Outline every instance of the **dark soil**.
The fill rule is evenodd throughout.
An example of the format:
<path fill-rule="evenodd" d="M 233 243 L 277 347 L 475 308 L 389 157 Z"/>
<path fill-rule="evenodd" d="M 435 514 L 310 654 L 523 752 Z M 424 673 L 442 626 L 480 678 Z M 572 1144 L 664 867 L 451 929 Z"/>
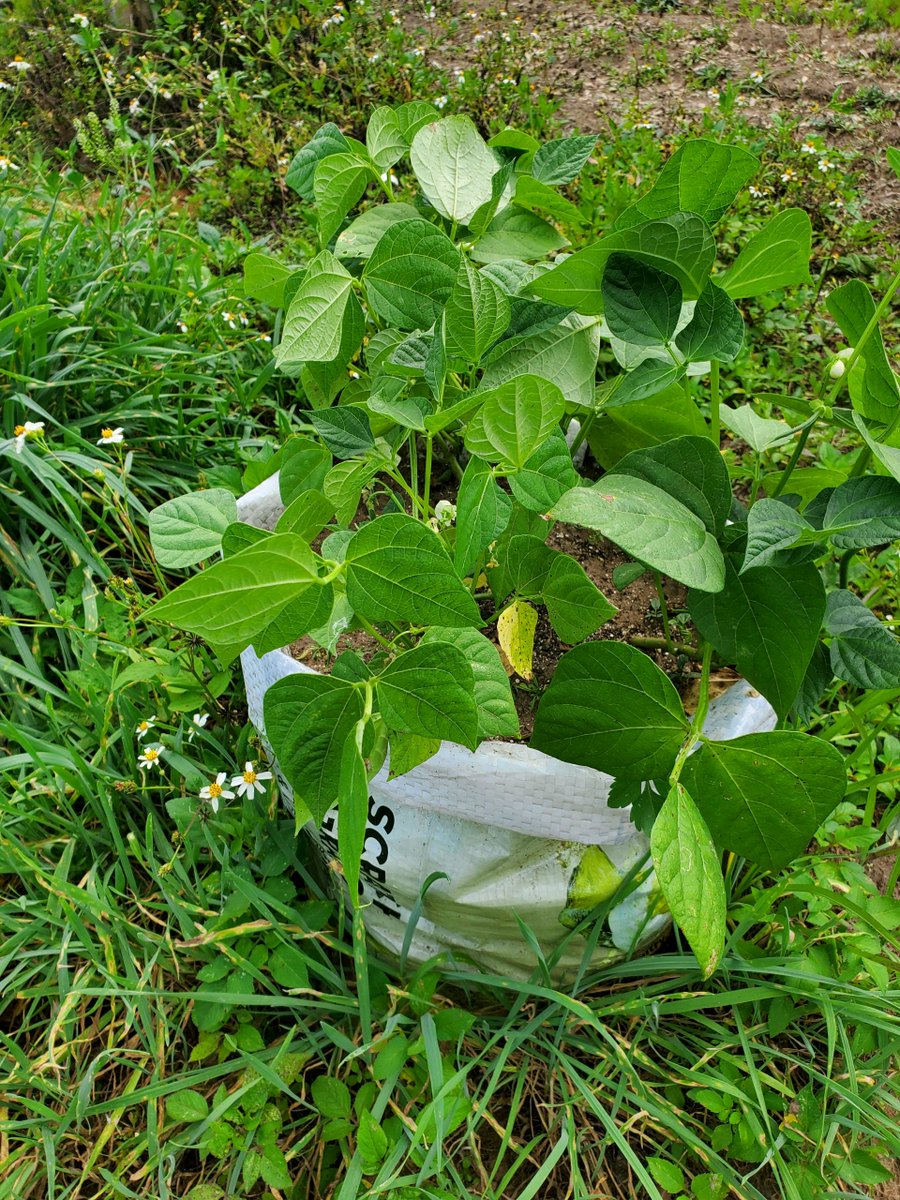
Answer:
<path fill-rule="evenodd" d="M 710 3 L 689 0 L 658 14 L 591 0 L 508 0 L 501 17 L 534 32 L 533 49 L 523 66 L 540 91 L 561 101 L 558 113 L 565 124 L 583 131 L 600 131 L 627 118 L 649 124 L 663 141 L 674 139 L 700 120 L 704 111 L 718 112 L 708 89 L 736 88 L 741 115 L 761 127 L 783 122 L 796 130 L 795 136 L 822 136 L 831 148 L 859 152 L 865 215 L 880 222 L 886 235 L 900 226 L 900 184 L 885 160 L 884 146 L 900 144 L 900 31 L 881 30 L 854 34 L 827 22 L 821 7 L 811 0 L 804 24 L 741 16 L 739 0 Z M 479 68 L 479 47 L 470 40 L 463 45 L 449 43 L 437 48 L 433 59 L 448 70 Z M 457 9 L 477 11 L 480 20 L 460 22 L 464 29 L 497 29 L 497 6 L 482 0 L 465 0 Z M 762 73 L 762 82 L 751 81 L 753 73 Z"/>

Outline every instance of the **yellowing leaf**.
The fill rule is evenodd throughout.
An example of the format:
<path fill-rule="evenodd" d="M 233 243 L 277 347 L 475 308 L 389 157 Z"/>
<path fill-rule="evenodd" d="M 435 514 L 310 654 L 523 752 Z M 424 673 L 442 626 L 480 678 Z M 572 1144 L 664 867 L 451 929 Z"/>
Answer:
<path fill-rule="evenodd" d="M 514 600 L 500 615 L 497 623 L 498 639 L 502 653 L 514 671 L 526 680 L 531 680 L 532 674 L 534 640 L 537 623 L 537 611 L 524 600 Z"/>

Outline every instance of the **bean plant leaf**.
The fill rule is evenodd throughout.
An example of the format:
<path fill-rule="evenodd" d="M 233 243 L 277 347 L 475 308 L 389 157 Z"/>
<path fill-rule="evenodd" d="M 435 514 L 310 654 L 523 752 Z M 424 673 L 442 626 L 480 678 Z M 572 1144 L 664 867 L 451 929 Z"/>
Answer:
<path fill-rule="evenodd" d="M 479 363 L 486 350 L 503 334 L 509 323 L 510 309 L 508 297 L 490 278 L 477 270 L 466 259 L 462 260 L 444 312 L 444 324 L 447 353 L 452 358 L 459 358 L 468 363 Z"/>
<path fill-rule="evenodd" d="M 685 376 L 686 364 L 680 364 L 654 357 L 650 357 L 641 362 L 633 369 L 617 377 L 618 383 L 603 405 L 603 411 L 629 406 L 637 402 L 653 397 L 670 388 Z"/>
<path fill-rule="evenodd" d="M 579 477 L 574 467 L 571 453 L 562 430 L 556 428 L 526 461 L 521 469 L 507 476 L 507 481 L 510 491 L 519 504 L 533 512 L 546 513 L 570 489 L 577 485 Z"/>
<path fill-rule="evenodd" d="M 510 205 L 499 211 L 476 241 L 471 252 L 474 261 L 485 263 L 493 263 L 513 258 L 526 261 L 542 258 L 568 245 L 568 239 L 551 223 L 518 205 Z"/>
<path fill-rule="evenodd" d="M 578 174 L 593 151 L 597 141 L 596 137 L 588 135 L 562 138 L 549 141 L 541 144 L 534 154 L 531 167 L 533 178 L 549 185 L 561 185 L 571 182 Z"/>
<path fill-rule="evenodd" d="M 334 515 L 334 506 L 320 490 L 310 489 L 299 494 L 286 509 L 278 520 L 276 527 L 276 533 L 294 533 L 308 543 L 312 542 L 321 532 Z"/>
<path fill-rule="evenodd" d="M 538 707 L 530 746 L 562 760 L 588 766 L 622 779 L 652 779 L 669 774 L 688 728 L 677 691 L 664 673 L 641 650 L 623 643 L 590 642 L 575 647 L 562 657 Z"/>
<path fill-rule="evenodd" d="M 517 175 L 514 204 L 534 213 L 541 213 L 563 224 L 582 226 L 585 222 L 585 217 L 576 205 L 562 196 L 553 188 L 527 175 Z"/>
<path fill-rule="evenodd" d="M 301 493 L 310 490 L 322 490 L 325 479 L 332 466 L 333 460 L 331 453 L 323 446 L 303 436 L 299 436 L 290 439 L 284 447 L 281 467 L 278 478 L 280 498 L 287 508 Z"/>
<path fill-rule="evenodd" d="M 230 524 L 237 521 L 237 505 L 234 495 L 224 488 L 211 488 L 188 495 L 175 497 L 154 509 L 149 516 L 149 531 L 154 555 L 159 565 L 167 569 L 179 569 L 194 565 L 220 551 L 224 532 Z"/>
<path fill-rule="evenodd" d="M 572 644 L 582 641 L 596 631 L 618 611 L 607 599 L 586 573 L 580 563 L 567 554 L 556 554 L 542 589 L 542 596 L 552 626 L 562 642 Z"/>
<path fill-rule="evenodd" d="M 825 610 L 825 588 L 818 570 L 810 563 L 780 566 L 761 566 L 740 574 L 733 554 L 726 561 L 725 587 L 715 595 L 692 590 L 688 598 L 689 612 L 702 637 L 713 645 L 720 655 L 765 696 L 780 718 L 787 715 L 798 693 L 818 638 Z"/>
<path fill-rule="evenodd" d="M 742 148 L 704 139 L 694 139 L 683 143 L 667 161 L 650 190 L 622 213 L 615 223 L 613 231 L 634 226 L 648 219 L 663 218 L 679 212 L 697 213 L 711 225 L 716 223 L 733 202 L 738 193 L 759 168 L 759 160 Z"/>
<path fill-rule="evenodd" d="M 408 148 L 411 144 L 413 139 L 418 131 L 426 125 L 439 119 L 439 113 L 432 103 L 420 100 L 414 100 L 398 106 L 395 110 L 400 131 Z"/>
<path fill-rule="evenodd" d="M 243 273 L 244 294 L 274 308 L 283 307 L 286 282 L 298 272 L 298 268 L 283 263 L 273 256 L 258 252 L 251 252 L 244 258 Z"/>
<path fill-rule="evenodd" d="M 363 408 L 355 405 L 341 405 L 309 413 L 309 419 L 321 440 L 337 459 L 344 459 L 357 456 L 374 447 L 375 443 L 368 416 Z"/>
<path fill-rule="evenodd" d="M 721 407 L 721 423 L 737 435 L 758 453 L 763 453 L 788 441 L 797 432 L 785 422 L 759 416 L 749 403 L 735 408 Z"/>
<path fill-rule="evenodd" d="M 386 171 L 400 160 L 407 151 L 408 143 L 403 133 L 398 115 L 394 109 L 388 106 L 380 106 L 373 111 L 368 122 L 366 132 L 366 146 L 372 160 L 380 171 Z"/>
<path fill-rule="evenodd" d="M 350 258 L 369 259 L 381 238 L 388 228 L 403 221 L 413 220 L 427 223 L 424 218 L 412 205 L 402 202 L 377 204 L 360 214 L 340 233 L 336 240 L 334 253 L 337 258 Z"/>
<path fill-rule="evenodd" d="M 786 209 L 773 217 L 745 243 L 734 262 L 722 276 L 717 278 L 722 288 L 732 300 L 753 297 L 778 289 L 810 282 L 809 264 L 812 232 L 810 218 L 803 209 Z"/>
<path fill-rule="evenodd" d="M 310 407 L 314 409 L 329 407 L 348 382 L 348 364 L 359 349 L 365 332 L 365 317 L 355 293 L 350 292 L 344 312 L 337 354 L 334 358 L 325 362 L 306 361 L 299 369 L 299 378 Z M 289 364 L 284 369 L 293 374 L 294 370 Z"/>
<path fill-rule="evenodd" d="M 846 480 L 831 493 L 824 516 L 824 524 L 828 527 L 852 525 L 856 527 L 833 536 L 833 545 L 840 550 L 878 545 L 900 539 L 900 481 L 880 476 L 869 476 Z"/>
<path fill-rule="evenodd" d="M 887 424 L 893 420 L 900 404 L 900 387 L 888 361 L 880 329 L 876 327 L 866 341 L 857 364 L 851 370 L 848 381 L 848 388 L 853 406 L 863 417 Z M 856 346 L 876 310 L 870 290 L 861 280 L 852 280 L 830 291 L 825 304 L 851 346 Z"/>
<path fill-rule="evenodd" d="M 780 552 L 799 545 L 810 544 L 827 539 L 827 535 L 816 529 L 804 516 L 788 505 L 775 499 L 760 499 L 749 510 L 747 524 L 747 541 L 744 561 L 741 570 L 742 574 L 748 570 L 775 562 Z"/>
<path fill-rule="evenodd" d="M 389 731 L 389 779 L 398 778 L 433 757 L 440 749 L 442 743 L 440 738 L 425 738 L 417 735 Z"/>
<path fill-rule="evenodd" d="M 370 620 L 456 627 L 479 626 L 482 620 L 476 603 L 459 578 L 439 537 L 426 525 L 405 514 L 388 514 L 371 521 L 356 532 L 347 549 L 347 594 L 354 611 Z"/>
<path fill-rule="evenodd" d="M 240 521 L 236 521 L 228 525 L 223 533 L 221 543 L 221 550 L 223 557 L 228 557 L 244 549 L 267 539 L 271 534 L 267 531 Z"/>
<path fill-rule="evenodd" d="M 826 632 L 831 636 L 830 651 L 831 670 L 836 677 L 862 689 L 895 689 L 900 687 L 900 642 L 856 595 L 845 589 L 838 589 L 829 593 L 824 624 Z"/>
<path fill-rule="evenodd" d="M 534 375 L 553 382 L 560 390 L 569 404 L 592 408 L 594 399 L 596 372 L 600 346 L 599 322 L 573 313 L 558 324 L 541 332 L 502 341 L 485 357 L 481 388 L 490 389 L 522 375 Z"/>
<path fill-rule="evenodd" d="M 673 917 L 685 935 L 700 966 L 704 978 L 712 976 L 724 950 L 727 906 L 720 859 L 706 823 L 686 788 L 677 782 L 671 789 L 653 825 L 650 842 L 656 877 Z"/>
<path fill-rule="evenodd" d="M 495 549 L 496 566 L 489 571 L 488 576 L 492 592 L 499 603 L 512 591 L 522 598 L 537 600 L 541 598 L 544 586 L 551 568 L 559 553 L 546 545 L 542 531 L 541 537 L 525 533 L 503 538 Z"/>
<path fill-rule="evenodd" d="M 668 344 L 675 331 L 682 308 L 682 289 L 677 280 L 670 275 L 627 255 L 616 253 L 609 258 L 603 277 L 601 288 L 607 325 L 614 336 L 634 345 L 653 346 Z"/>
<path fill-rule="evenodd" d="M 323 494 L 334 507 L 338 524 L 345 526 L 350 524 L 356 514 L 360 502 L 363 489 L 370 483 L 379 470 L 379 463 L 370 456 L 363 459 L 348 460 L 335 464 L 328 472 L 322 485 Z"/>
<path fill-rule="evenodd" d="M 748 735 L 724 742 L 706 742 L 700 751 L 688 758 L 681 777 L 717 843 L 768 869 L 778 870 L 802 853 L 817 830 L 842 799 L 846 785 L 846 770 L 842 754 L 823 740 L 798 732 L 774 732 Z"/>
<path fill-rule="evenodd" d="M 508 678 L 496 646 L 477 630 L 456 628 L 431 627 L 422 638 L 420 644 L 445 643 L 453 646 L 461 652 L 470 666 L 474 680 L 474 696 L 477 708 L 477 738 L 517 737 L 519 733 L 519 722 Z"/>
<path fill-rule="evenodd" d="M 239 552 L 188 580 L 151 607 L 145 615 L 150 619 L 164 621 L 219 645 L 246 646 L 269 622 L 279 609 L 317 581 L 316 561 L 308 545 L 294 534 L 274 534 L 263 542 Z"/>
<path fill-rule="evenodd" d="M 521 375 L 506 383 L 481 393 L 481 405 L 469 423 L 465 440 L 466 447 L 473 455 L 514 468 L 521 468 L 558 426 L 565 410 L 565 398 L 557 385 L 535 375 Z"/>
<path fill-rule="evenodd" d="M 463 651 L 448 642 L 436 641 L 422 644 L 398 656 L 378 677 L 377 688 L 380 711 L 390 729 L 429 738 L 439 738 L 455 742 L 474 750 L 478 740 L 477 727 L 478 721 L 472 668 Z"/>
<path fill-rule="evenodd" d="M 707 592 L 720 592 L 725 578 L 722 553 L 700 518 L 676 499 L 652 484 L 633 476 L 609 474 L 590 488 L 574 488 L 563 496 L 551 510 L 550 515 L 557 519 L 599 531 L 635 558 L 688 586 Z"/>
<path fill-rule="evenodd" d="M 894 480 L 900 482 L 900 447 L 889 445 L 875 437 L 859 413 L 854 413 L 854 422 L 864 440 L 876 459 Z"/>
<path fill-rule="evenodd" d="M 321 161 L 316 168 L 314 180 L 314 191 L 319 237 L 323 247 L 328 244 L 340 228 L 346 216 L 361 198 L 372 176 L 366 166 L 354 153 L 332 155 Z"/>
<path fill-rule="evenodd" d="M 298 638 L 321 627 L 328 619 L 334 603 L 334 589 L 330 583 L 317 585 L 306 589 L 275 613 L 267 624 L 252 640 L 253 649 L 258 656 L 289 646 Z"/>
<path fill-rule="evenodd" d="M 454 550 L 454 564 L 459 577 L 465 577 L 475 570 L 479 560 L 507 526 L 512 506 L 510 498 L 499 488 L 489 464 L 473 456 L 466 465 L 457 496 L 456 540 Z"/>
<path fill-rule="evenodd" d="M 352 288 L 352 277 L 329 251 L 322 251 L 309 265 L 287 311 L 281 342 L 275 352 L 276 363 L 281 368 L 308 362 L 325 362 L 333 359 L 338 355 L 341 344 L 344 314 Z"/>
<path fill-rule="evenodd" d="M 732 496 L 728 470 L 718 449 L 708 437 L 688 435 L 663 442 L 656 446 L 634 451 L 620 459 L 616 465 L 615 474 L 632 476 L 644 480 L 672 496 L 699 518 L 710 533 L 717 537 L 723 532 L 731 510 Z"/>
<path fill-rule="evenodd" d="M 453 222 L 466 224 L 480 206 L 491 199 L 491 179 L 500 164 L 482 138 L 471 119 L 465 116 L 451 116 L 421 127 L 412 140 L 410 157 L 413 169 L 425 196 L 439 213 Z"/>
<path fill-rule="evenodd" d="M 391 225 L 382 236 L 368 262 L 364 276 L 369 303 L 381 318 L 403 330 L 428 329 L 434 324 L 449 296 L 456 278 L 460 259 L 459 251 L 440 229 L 419 220 L 410 220 Z"/>
<path fill-rule="evenodd" d="M 348 152 L 351 147 L 347 139 L 335 124 L 328 122 L 319 129 L 310 141 L 299 150 L 290 163 L 285 176 L 285 183 L 307 201 L 312 201 L 314 197 L 314 176 L 319 163 L 328 156 Z"/>
<path fill-rule="evenodd" d="M 685 299 L 697 299 L 706 285 L 716 252 L 712 233 L 703 218 L 690 212 L 680 212 L 662 219 L 649 221 L 631 228 L 613 230 L 595 244 L 575 253 L 551 270 L 540 275 L 526 286 L 525 292 L 560 305 L 574 307 L 582 314 L 595 315 L 603 312 L 601 280 L 609 258 L 616 253 L 624 253 L 676 278 L 682 287 Z"/>
<path fill-rule="evenodd" d="M 263 703 L 266 735 L 274 750 L 280 766 L 298 799 L 319 825 L 341 795 L 342 769 L 344 747 L 363 715 L 363 694 L 354 684 L 338 678 L 310 673 L 282 678 L 267 688 Z"/>
<path fill-rule="evenodd" d="M 675 338 L 675 344 L 688 361 L 697 362 L 712 360 L 729 363 L 736 358 L 743 344 L 744 324 L 740 311 L 724 290 L 709 281 L 697 301 L 690 322 Z"/>
<path fill-rule="evenodd" d="M 525 600 L 515 599 L 500 613 L 497 623 L 497 635 L 500 648 L 511 668 L 525 680 L 530 680 L 533 675 L 533 663 L 534 641 L 538 617 L 536 610 Z"/>

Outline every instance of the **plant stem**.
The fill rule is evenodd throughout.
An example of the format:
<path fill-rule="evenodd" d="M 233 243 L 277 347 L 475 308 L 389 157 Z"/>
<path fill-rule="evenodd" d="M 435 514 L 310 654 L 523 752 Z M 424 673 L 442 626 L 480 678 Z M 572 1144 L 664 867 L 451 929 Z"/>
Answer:
<path fill-rule="evenodd" d="M 654 649 L 665 649 L 671 653 L 678 653 L 683 654 L 695 660 L 702 660 L 703 651 L 697 647 L 688 643 L 672 641 L 668 643 L 662 638 L 640 635 L 635 635 L 627 639 L 629 643 L 641 648 Z"/>
<path fill-rule="evenodd" d="M 698 701 L 689 733 L 679 752 L 669 780 L 670 786 L 674 787 L 678 781 L 685 762 L 694 747 L 701 739 L 703 726 L 708 712 L 709 702 L 709 680 L 713 649 L 712 644 L 708 643 L 704 646 Z"/>
<path fill-rule="evenodd" d="M 660 572 L 654 570 L 654 575 L 657 594 L 660 605 L 660 612 L 663 626 L 665 646 L 669 653 L 673 653 L 673 644 L 671 635 L 668 610 L 662 578 Z"/>
<path fill-rule="evenodd" d="M 711 364 L 710 385 L 710 436 L 717 448 L 720 444 L 721 435 L 720 412 L 720 363 L 716 360 L 712 360 Z"/>
<path fill-rule="evenodd" d="M 772 498 L 781 495 L 805 447 L 813 427 L 818 418 L 813 418 L 803 430 L 786 468 L 782 473 L 776 486 L 772 493 Z"/>
<path fill-rule="evenodd" d="M 421 514 L 424 520 L 427 520 L 427 512 L 421 513 L 421 504 L 419 496 L 418 481 L 418 465 L 416 435 L 414 430 L 410 430 L 408 441 L 409 451 L 409 473 L 410 477 L 411 491 L 414 501 L 414 509 L 419 508 Z"/>
<path fill-rule="evenodd" d="M 369 621 L 358 614 L 355 615 L 357 619 L 366 631 L 378 641 L 381 645 L 387 649 L 392 650 L 393 646 L 391 642 L 384 637 Z"/>
<path fill-rule="evenodd" d="M 424 516 L 427 521 L 431 511 L 430 504 L 433 445 L 433 439 L 432 435 L 425 433 L 425 467 L 424 490 Z"/>

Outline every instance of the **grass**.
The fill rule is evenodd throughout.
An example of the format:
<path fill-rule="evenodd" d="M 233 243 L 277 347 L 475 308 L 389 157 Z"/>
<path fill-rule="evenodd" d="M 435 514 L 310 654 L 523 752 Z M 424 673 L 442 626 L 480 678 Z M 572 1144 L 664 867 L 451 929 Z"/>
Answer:
<path fill-rule="evenodd" d="M 728 955 L 708 984 L 676 940 L 559 994 L 547 987 L 539 964 L 530 982 L 441 971 L 439 961 L 406 974 L 355 942 L 305 839 L 296 839 L 273 794 L 233 802 L 214 813 L 196 798 L 201 784 L 262 754 L 245 717 L 239 677 L 202 645 L 159 637 L 140 616 L 164 581 L 148 550 L 146 516 L 156 503 L 203 483 L 242 490 L 262 478 L 274 446 L 301 423 L 293 383 L 271 371 L 274 314 L 241 296 L 243 256 L 275 240 L 297 259 L 309 248 L 305 212 L 280 188 L 281 159 L 329 116 L 349 129 L 376 103 L 408 95 L 451 96 L 445 111 L 471 109 L 487 129 L 518 118 L 540 137 L 553 135 L 558 100 L 532 89 L 521 42 L 491 36 L 462 82 L 410 50 L 468 36 L 465 18 L 417 11 L 378 25 L 367 9 L 323 28 L 332 6 L 196 10 L 184 3 L 147 32 L 103 29 L 95 46 L 62 6 L 49 22 L 24 6 L 3 24 L 7 51 L 33 59 L 4 115 L 4 149 L 21 168 L 0 180 L 0 369 L 4 377 L 0 450 L 0 672 L 5 694 L 0 765 L 0 1198 L 220 1200 L 229 1197 L 551 1200 L 638 1196 L 757 1197 L 871 1196 L 897 1154 L 898 906 L 871 882 L 877 865 L 892 862 L 899 740 L 895 694 L 835 692 L 822 731 L 847 753 L 853 777 L 848 799 L 801 862 L 775 878 L 731 862 Z M 686 128 L 743 141 L 765 157 L 767 199 L 748 198 L 725 232 L 737 245 L 774 200 L 811 204 L 816 228 L 815 288 L 749 312 L 753 345 L 724 382 L 732 392 L 801 394 L 832 339 L 818 293 L 840 277 L 865 274 L 876 291 L 887 270 L 881 232 L 860 210 L 861 181 L 853 154 L 828 150 L 837 168 L 818 178 L 795 125 L 782 120 L 760 131 L 729 92 Z M 588 239 L 625 205 L 668 152 L 639 115 L 604 131 L 597 159 L 577 193 Z M 891 610 L 900 599 L 893 550 L 857 556 L 850 570 L 853 586 Z M 95 132 L 90 155 L 71 142 L 71 117 L 107 113 L 111 91 L 123 115 Z M 165 749 L 161 771 L 141 771 L 135 729 L 145 719 Z M 14 428 L 26 419 L 46 426 L 16 454 Z M 123 444 L 97 445 L 105 425 L 124 428 Z M 836 449 L 821 443 L 810 451 L 826 465 Z M 881 887 L 889 896 L 898 870 L 889 866 Z"/>

